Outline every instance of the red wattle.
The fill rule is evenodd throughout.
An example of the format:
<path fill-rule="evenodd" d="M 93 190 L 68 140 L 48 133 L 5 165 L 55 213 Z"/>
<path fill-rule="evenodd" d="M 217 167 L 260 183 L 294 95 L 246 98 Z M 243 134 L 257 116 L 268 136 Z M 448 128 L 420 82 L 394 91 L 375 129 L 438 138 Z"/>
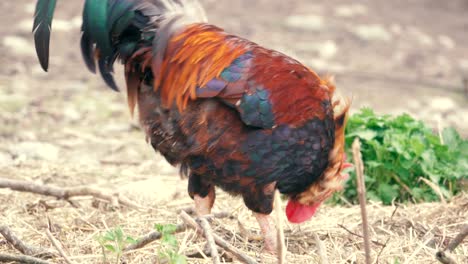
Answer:
<path fill-rule="evenodd" d="M 303 205 L 301 204 L 297 201 L 293 200 L 289 200 L 287 205 L 286 208 L 286 214 L 289 222 L 294 223 L 301 223 L 310 219 L 315 213 L 320 204 L 320 203 L 315 204 L 311 206 Z"/>

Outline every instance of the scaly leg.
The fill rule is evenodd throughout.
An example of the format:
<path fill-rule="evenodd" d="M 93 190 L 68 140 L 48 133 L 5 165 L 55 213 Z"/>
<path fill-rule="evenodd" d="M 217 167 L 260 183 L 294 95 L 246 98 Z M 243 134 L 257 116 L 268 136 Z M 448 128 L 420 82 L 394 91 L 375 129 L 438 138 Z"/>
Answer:
<path fill-rule="evenodd" d="M 264 238 L 264 251 L 271 254 L 276 255 L 277 249 L 277 232 L 276 227 L 271 216 L 266 214 L 254 213 L 261 230 L 261 232 Z"/>
<path fill-rule="evenodd" d="M 207 196 L 203 198 L 198 194 L 194 194 L 195 211 L 198 217 L 207 215 L 211 214 L 211 210 L 214 204 L 215 197 L 215 193 L 214 188 L 211 188 Z"/>
<path fill-rule="evenodd" d="M 191 173 L 189 177 L 188 187 L 188 191 L 190 196 L 194 200 L 195 206 L 195 211 L 198 216 L 202 216 L 211 214 L 211 210 L 213 206 L 215 199 L 215 191 L 214 186 L 210 184 L 203 181 L 201 175 Z"/>

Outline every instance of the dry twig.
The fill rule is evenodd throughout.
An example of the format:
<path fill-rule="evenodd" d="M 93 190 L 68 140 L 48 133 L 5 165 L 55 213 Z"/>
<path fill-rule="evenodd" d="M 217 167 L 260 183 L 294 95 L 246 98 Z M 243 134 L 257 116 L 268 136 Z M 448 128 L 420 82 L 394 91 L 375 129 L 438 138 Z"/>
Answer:
<path fill-rule="evenodd" d="M 381 249 L 377 255 L 377 256 L 374 263 L 379 263 L 379 261 L 380 257 L 387 246 L 391 238 L 390 235 L 386 240 Z M 399 207 L 398 205 L 397 205 L 392 213 L 390 217 L 390 220 L 393 220 L 393 218 L 395 215 Z M 389 229 L 392 230 L 396 222 L 392 222 L 392 223 Z M 372 242 L 374 242 L 373 240 Z"/>
<path fill-rule="evenodd" d="M 0 263 L 12 262 L 28 264 L 50 264 L 50 262 L 43 260 L 39 258 L 29 256 L 25 255 L 16 255 L 0 254 Z"/>
<path fill-rule="evenodd" d="M 46 228 L 46 236 L 47 236 L 49 240 L 67 264 L 71 264 L 75 263 L 71 261 L 61 246 L 59 241 L 54 237 L 48 228 L 47 230 Z"/>
<path fill-rule="evenodd" d="M 424 182 L 425 183 L 431 188 L 432 188 L 434 192 L 438 195 L 440 199 L 443 204 L 447 204 L 447 203 L 441 190 L 439 186 L 435 184 L 431 181 L 425 178 L 421 177 L 420 176 L 419 180 Z"/>
<path fill-rule="evenodd" d="M 142 237 L 137 239 L 137 243 L 131 245 L 125 248 L 124 251 L 125 252 L 136 250 L 142 248 L 151 243 L 157 240 L 161 239 L 162 235 L 161 233 L 157 231 L 153 231 Z M 216 218 L 223 218 L 230 217 L 230 214 L 225 212 L 218 212 L 220 213 L 215 213 L 212 215 Z M 188 225 L 184 224 L 178 224 L 176 227 L 176 233 L 182 232 L 186 230 Z M 189 215 L 193 210 L 193 208 L 187 208 L 189 209 L 184 209 L 180 211 L 184 211 L 188 213 Z"/>
<path fill-rule="evenodd" d="M 286 263 L 286 257 L 287 249 L 285 243 L 285 238 L 283 224 L 282 209 L 281 205 L 282 203 L 279 191 L 277 190 L 276 190 L 274 198 L 274 203 L 276 216 L 277 238 L 277 244 L 278 264 L 282 264 Z"/>
<path fill-rule="evenodd" d="M 456 264 L 456 261 L 451 257 L 449 253 L 454 251 L 463 241 L 468 235 L 468 225 L 464 225 L 463 229 L 461 231 L 449 244 L 445 250 L 446 251 L 440 251 L 436 253 L 436 257 L 441 263 L 446 264 Z"/>
<path fill-rule="evenodd" d="M 354 236 L 361 237 L 359 238 L 364 238 L 364 236 L 360 234 L 358 234 L 352 231 L 345 226 L 341 224 L 338 224 L 339 227 L 343 229 L 350 234 Z M 386 245 L 376 240 L 372 240 L 369 242 L 371 242 L 378 246 L 384 247 Z"/>
<path fill-rule="evenodd" d="M 116 193 L 110 194 L 98 189 L 87 186 L 82 186 L 66 188 L 63 188 L 36 183 L 28 181 L 12 180 L 10 179 L 0 178 L 0 188 L 8 188 L 15 191 L 26 192 L 56 197 L 58 199 L 68 200 L 72 197 L 83 196 L 90 196 L 104 200 L 108 201 L 114 206 L 122 205 L 133 208 L 138 209 L 142 207 Z"/>
<path fill-rule="evenodd" d="M 313 233 L 314 238 L 317 246 L 317 250 L 320 258 L 320 263 L 323 264 L 328 264 L 329 262 L 328 260 L 326 248 L 322 241 L 320 240 L 319 236 L 315 233 Z"/>
<path fill-rule="evenodd" d="M 161 239 L 162 235 L 161 233 L 157 231 L 154 231 L 136 240 L 138 242 L 129 246 L 124 249 L 124 252 L 136 250 L 142 248 L 151 243 L 157 240 Z M 185 231 L 187 226 L 184 224 L 180 224 L 176 226 L 176 230 L 175 232 L 177 233 Z"/>
<path fill-rule="evenodd" d="M 15 249 L 24 254 L 24 255 L 37 257 L 47 259 L 47 258 L 51 258 L 55 255 L 53 253 L 46 249 L 37 248 L 26 244 L 21 240 L 6 226 L 0 226 L 0 233 Z"/>
<path fill-rule="evenodd" d="M 244 263 L 251 264 L 256 264 L 257 262 L 252 258 L 231 245 L 223 239 L 217 235 L 213 233 L 214 242 L 215 240 L 216 244 L 225 250 L 229 252 L 236 258 Z M 183 210 L 180 214 L 181 219 L 189 226 L 191 227 L 203 235 L 203 234 L 202 230 L 194 219 L 185 212 Z"/>
<path fill-rule="evenodd" d="M 209 247 L 211 256 L 214 264 L 220 264 L 220 260 L 215 241 L 214 240 L 213 233 L 210 225 L 206 218 L 201 217 L 203 218 L 199 218 L 196 220 L 199 226 L 203 229 L 204 235 L 207 241 L 207 246 Z"/>
<path fill-rule="evenodd" d="M 364 174 L 364 167 L 361 155 L 360 146 L 360 142 L 357 137 L 352 144 L 353 156 L 354 161 L 356 170 L 357 180 L 358 194 L 360 203 L 362 222 L 364 241 L 366 264 L 371 264 L 371 254 L 370 247 L 369 230 L 367 214 L 366 203 L 366 194 Z"/>

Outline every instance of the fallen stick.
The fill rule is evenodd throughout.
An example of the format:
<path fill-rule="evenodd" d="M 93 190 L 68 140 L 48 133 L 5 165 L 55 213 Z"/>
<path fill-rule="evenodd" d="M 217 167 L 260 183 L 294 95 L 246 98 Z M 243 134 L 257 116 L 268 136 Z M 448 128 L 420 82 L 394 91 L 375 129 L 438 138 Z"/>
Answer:
<path fill-rule="evenodd" d="M 23 254 L 28 256 L 32 256 L 46 259 L 54 257 L 53 253 L 46 249 L 37 248 L 32 246 L 28 245 L 21 240 L 6 226 L 0 226 L 0 233 L 6 240 L 9 243 L 17 250 Z"/>
<path fill-rule="evenodd" d="M 342 228 L 350 234 L 361 238 L 364 238 L 364 236 L 356 233 L 352 231 L 343 225 L 342 224 L 338 224 L 338 226 Z M 384 247 L 386 245 L 376 240 L 371 240 L 371 242 L 378 246 Z"/>
<path fill-rule="evenodd" d="M 110 203 L 114 206 L 123 205 L 131 208 L 138 209 L 143 207 L 123 197 L 117 193 L 110 194 L 98 189 L 92 187 L 86 186 L 80 186 L 76 187 L 64 188 L 36 183 L 28 181 L 15 180 L 0 178 L 0 188 L 8 188 L 15 191 L 26 192 L 50 196 L 54 197 L 58 199 L 68 200 L 73 197 L 82 196 L 90 196 L 104 200 L 108 201 Z"/>
<path fill-rule="evenodd" d="M 151 243 L 157 240 L 161 239 L 162 235 L 161 233 L 157 231 L 153 231 L 142 237 L 137 239 L 137 242 L 125 248 L 124 251 L 125 252 L 136 250 L 142 248 Z M 225 212 L 218 212 L 220 213 L 215 213 L 212 215 L 216 218 L 223 218 L 230 217 L 230 214 L 229 214 Z M 177 224 L 175 233 L 177 233 L 182 232 L 186 230 L 187 226 L 186 224 Z M 187 209 L 189 214 L 190 214 L 191 210 L 193 211 L 192 207 L 191 209 Z M 184 209 L 180 212 L 185 211 Z"/>
<path fill-rule="evenodd" d="M 161 239 L 162 235 L 161 233 L 157 231 L 153 231 L 142 237 L 138 239 L 136 243 L 131 245 L 127 247 L 123 250 L 124 252 L 136 250 L 142 248 L 151 243 L 157 240 Z M 185 224 L 180 224 L 176 226 L 176 230 L 175 233 L 177 233 L 185 231 L 187 227 Z"/>
<path fill-rule="evenodd" d="M 450 254 L 452 252 L 459 246 L 468 235 L 468 225 L 464 225 L 464 226 L 460 233 L 452 240 L 444 251 L 439 251 L 436 253 L 436 257 L 438 261 L 444 264 L 456 264 L 456 262 Z"/>
<path fill-rule="evenodd" d="M 357 183 L 358 195 L 360 204 L 362 221 L 362 225 L 364 241 L 365 256 L 366 264 L 371 264 L 371 255 L 369 233 L 368 220 L 367 216 L 366 199 L 366 192 L 364 174 L 364 167 L 361 154 L 360 141 L 357 137 L 352 144 L 353 158 L 355 164 Z"/>
<path fill-rule="evenodd" d="M 196 220 L 198 224 L 203 230 L 204 235 L 207 241 L 207 244 L 210 250 L 210 254 L 212 258 L 213 262 L 213 264 L 220 264 L 220 260 L 215 241 L 214 240 L 213 233 L 209 223 L 207 219 L 205 218 L 199 218 Z"/>
<path fill-rule="evenodd" d="M 236 258 L 242 262 L 244 263 L 251 264 L 257 264 L 257 262 L 251 257 L 245 254 L 236 248 L 231 245 L 223 239 L 217 235 L 213 233 L 214 242 L 215 240 L 216 244 L 225 250 L 229 252 Z M 194 219 L 189 215 L 185 212 L 183 210 L 180 214 L 181 219 L 189 226 L 194 229 L 198 232 L 203 235 L 203 231 L 202 230 Z"/>
<path fill-rule="evenodd" d="M 12 262 L 28 264 L 50 264 L 50 262 L 34 257 L 29 256 L 25 255 L 16 255 L 0 254 L 0 262 L 3 263 Z"/>
<path fill-rule="evenodd" d="M 277 247 L 278 259 L 278 264 L 282 264 L 286 263 L 286 255 L 287 251 L 285 243 L 285 238 L 283 225 L 282 208 L 281 203 L 282 205 L 280 194 L 278 190 L 275 191 L 274 200 L 275 212 L 276 216 L 277 238 L 277 243 L 278 249 Z"/>
<path fill-rule="evenodd" d="M 75 263 L 71 261 L 60 245 L 58 241 L 52 234 L 49 230 L 50 229 L 46 229 L 46 236 L 47 236 L 49 240 L 67 264 L 72 264 Z"/>

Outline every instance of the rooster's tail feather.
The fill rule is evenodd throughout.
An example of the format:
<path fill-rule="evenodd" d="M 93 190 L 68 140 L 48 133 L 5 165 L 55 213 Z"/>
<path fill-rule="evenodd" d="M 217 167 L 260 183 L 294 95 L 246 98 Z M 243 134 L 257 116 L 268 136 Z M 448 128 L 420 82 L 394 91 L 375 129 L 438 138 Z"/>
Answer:
<path fill-rule="evenodd" d="M 96 72 L 96 62 L 103 79 L 110 88 L 118 90 L 113 77 L 113 64 L 119 57 L 124 62 L 131 57 L 133 53 L 143 46 L 153 46 L 153 55 L 157 61 L 158 56 L 163 58 L 168 39 L 178 28 L 189 23 L 206 22 L 206 15 L 198 0 L 86 0 L 84 5 L 81 44 L 82 53 L 85 63 L 90 71 Z M 52 20 L 57 0 L 38 0 L 36 7 L 34 25 L 33 29 L 37 54 L 42 67 L 47 71 L 49 58 L 49 48 Z"/>

